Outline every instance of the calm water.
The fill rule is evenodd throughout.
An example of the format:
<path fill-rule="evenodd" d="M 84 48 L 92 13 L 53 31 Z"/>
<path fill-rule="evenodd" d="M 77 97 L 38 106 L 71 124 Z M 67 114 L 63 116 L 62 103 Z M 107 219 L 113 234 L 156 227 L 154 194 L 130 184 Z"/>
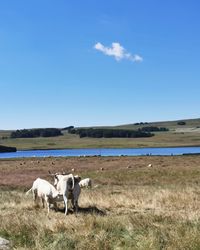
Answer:
<path fill-rule="evenodd" d="M 191 153 L 193 154 L 198 153 L 200 154 L 200 147 L 175 147 L 171 148 L 134 148 L 112 149 L 105 148 L 97 149 L 73 149 L 51 150 L 39 150 L 19 151 L 11 153 L 0 153 L 0 158 L 11 158 L 32 157 L 50 157 L 48 156 L 56 157 L 77 156 L 93 156 L 97 155 L 106 156 L 119 156 L 123 155 L 130 156 L 151 155 L 179 155 Z"/>

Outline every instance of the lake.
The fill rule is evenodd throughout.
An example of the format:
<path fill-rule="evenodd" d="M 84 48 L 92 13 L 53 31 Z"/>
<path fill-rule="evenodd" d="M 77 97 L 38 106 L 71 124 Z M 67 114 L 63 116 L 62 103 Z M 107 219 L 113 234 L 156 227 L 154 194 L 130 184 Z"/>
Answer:
<path fill-rule="evenodd" d="M 165 148 L 119 148 L 121 149 L 113 148 L 105 148 L 83 149 L 68 149 L 46 150 L 31 150 L 21 151 L 6 153 L 0 153 L 0 158 L 12 158 L 35 157 L 66 157 L 93 156 L 130 156 L 157 155 L 161 155 L 165 156 L 170 155 L 195 154 L 200 154 L 200 147 L 167 147 Z"/>

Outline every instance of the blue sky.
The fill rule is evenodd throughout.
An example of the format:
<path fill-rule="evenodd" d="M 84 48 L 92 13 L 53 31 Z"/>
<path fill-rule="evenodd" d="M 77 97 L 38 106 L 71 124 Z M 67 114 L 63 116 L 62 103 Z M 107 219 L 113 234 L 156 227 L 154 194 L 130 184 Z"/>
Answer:
<path fill-rule="evenodd" d="M 17 0 L 1 0 L 0 5 L 0 104 L 1 110 L 0 129 L 14 129 L 46 127 L 87 126 L 128 124 L 138 122 L 144 122 L 199 118 L 200 96 L 200 65 L 199 61 L 200 55 L 200 17 L 199 13 L 200 5 L 199 0 L 170 0 L 166 1 L 154 0 L 83 0 Z"/>

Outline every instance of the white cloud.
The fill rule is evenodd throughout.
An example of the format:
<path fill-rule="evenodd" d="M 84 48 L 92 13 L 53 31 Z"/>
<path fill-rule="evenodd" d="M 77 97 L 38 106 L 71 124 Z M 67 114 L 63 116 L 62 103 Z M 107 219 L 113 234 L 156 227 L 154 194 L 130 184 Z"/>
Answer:
<path fill-rule="evenodd" d="M 135 54 L 133 57 L 133 61 L 138 62 L 142 62 L 143 60 L 143 58 L 139 55 Z"/>
<path fill-rule="evenodd" d="M 94 45 L 94 49 L 98 50 L 105 54 L 106 55 L 110 56 L 114 56 L 117 61 L 119 61 L 123 59 L 126 59 L 135 62 L 142 62 L 143 60 L 143 59 L 140 55 L 134 54 L 136 55 L 132 55 L 132 54 L 127 52 L 124 47 L 119 44 L 121 43 L 114 42 L 111 47 L 107 47 L 102 44 L 99 42 Z"/>

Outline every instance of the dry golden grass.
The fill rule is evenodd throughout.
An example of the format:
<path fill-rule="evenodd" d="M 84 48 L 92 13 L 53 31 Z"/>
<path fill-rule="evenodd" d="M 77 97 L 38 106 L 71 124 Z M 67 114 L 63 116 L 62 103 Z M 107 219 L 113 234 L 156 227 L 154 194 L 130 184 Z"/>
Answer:
<path fill-rule="evenodd" d="M 170 250 L 179 249 L 200 249 L 200 156 L 170 157 L 113 157 L 76 159 L 78 158 L 54 159 L 54 164 L 51 170 L 57 170 L 62 167 L 77 166 L 76 170 L 80 175 L 91 177 L 94 181 L 94 187 L 90 190 L 82 190 L 79 203 L 80 209 L 77 216 L 72 212 L 65 216 L 62 210 L 58 212 L 52 211 L 47 217 L 47 209 L 34 206 L 31 195 L 26 196 L 25 191 L 30 187 L 32 180 L 36 176 L 42 176 L 49 179 L 47 172 L 52 159 L 38 160 L 26 159 L 25 163 L 20 160 L 0 161 L 0 184 L 2 184 L 3 177 L 8 179 L 3 183 L 0 193 L 0 236 L 10 239 L 13 243 L 14 249 L 32 249 L 36 250 L 49 249 L 85 249 L 89 250 L 96 249 L 166 249 Z M 13 181 L 15 175 L 22 182 L 14 181 L 15 189 L 8 180 L 11 176 Z M 29 173 L 31 181 L 22 181 L 23 177 L 28 178 Z M 104 165 L 105 171 L 98 170 Z M 148 169 L 148 163 L 152 163 L 152 167 Z"/>

